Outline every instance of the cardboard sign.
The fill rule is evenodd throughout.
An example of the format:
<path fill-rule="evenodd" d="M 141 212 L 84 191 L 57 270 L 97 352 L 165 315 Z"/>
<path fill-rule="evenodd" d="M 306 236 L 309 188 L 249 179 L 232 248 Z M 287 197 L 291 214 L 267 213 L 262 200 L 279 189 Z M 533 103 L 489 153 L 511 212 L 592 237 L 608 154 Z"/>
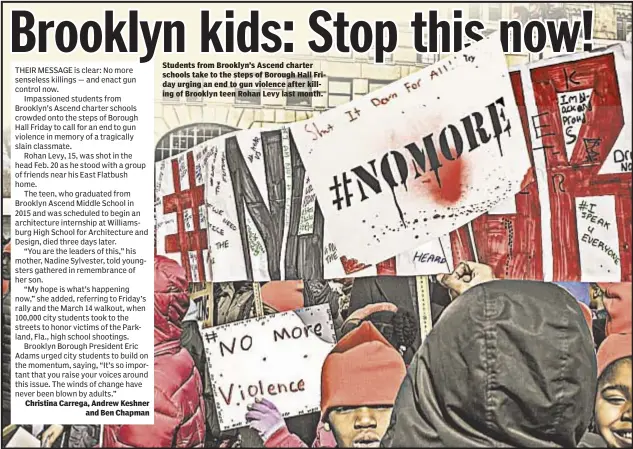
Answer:
<path fill-rule="evenodd" d="M 336 339 L 329 304 L 251 319 L 202 330 L 220 428 L 224 431 L 246 426 L 247 405 L 254 403 L 255 399 L 264 397 L 273 402 L 285 418 L 318 411 L 320 406 L 321 370 L 324 360 L 336 343 Z"/>
<path fill-rule="evenodd" d="M 290 128 L 328 227 L 341 257 L 357 260 L 360 264 L 374 264 L 439 237 L 490 210 L 518 192 L 529 163 L 527 149 L 504 55 L 497 34 L 433 65 L 359 99 L 326 112 L 306 121 L 295 123 Z"/>

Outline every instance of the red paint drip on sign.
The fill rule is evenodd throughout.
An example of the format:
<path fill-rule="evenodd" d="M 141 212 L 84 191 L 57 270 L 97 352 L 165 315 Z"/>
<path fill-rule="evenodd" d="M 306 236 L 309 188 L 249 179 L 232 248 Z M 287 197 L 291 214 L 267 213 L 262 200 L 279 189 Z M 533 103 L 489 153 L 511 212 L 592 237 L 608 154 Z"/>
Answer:
<path fill-rule="evenodd" d="M 468 171 L 467 162 L 461 157 L 455 160 L 448 160 L 442 155 L 438 155 L 442 166 L 439 170 L 439 175 L 441 183 L 441 188 L 436 178 L 434 172 L 428 172 L 411 182 L 410 186 L 413 191 L 420 195 L 428 195 L 437 204 L 443 206 L 452 206 L 458 203 L 462 198 L 468 185 Z M 415 169 L 410 171 L 415 174 Z"/>

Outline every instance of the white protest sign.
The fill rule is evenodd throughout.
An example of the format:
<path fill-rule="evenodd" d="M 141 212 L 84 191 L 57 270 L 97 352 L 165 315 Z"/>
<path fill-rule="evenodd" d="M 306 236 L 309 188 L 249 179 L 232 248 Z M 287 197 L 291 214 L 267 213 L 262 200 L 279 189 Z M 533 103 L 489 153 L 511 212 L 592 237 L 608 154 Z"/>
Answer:
<path fill-rule="evenodd" d="M 320 406 L 321 370 L 324 360 L 336 343 L 336 338 L 329 305 L 324 304 L 291 312 L 286 312 L 232 323 L 202 330 L 219 423 L 221 430 L 228 430 L 248 425 L 245 418 L 248 404 L 254 403 L 255 398 L 265 397 L 275 404 L 284 417 L 295 416 L 318 411 Z"/>
<path fill-rule="evenodd" d="M 341 256 L 367 264 L 377 263 L 456 229 L 496 206 L 519 191 L 521 181 L 529 165 L 526 145 L 504 55 L 498 35 L 493 35 L 433 65 L 352 102 L 291 126 L 292 133 L 330 231 Z"/>
<path fill-rule="evenodd" d="M 621 276 L 619 242 L 614 196 L 593 196 L 576 198 L 576 220 L 580 253 L 581 281 L 620 282 Z"/>

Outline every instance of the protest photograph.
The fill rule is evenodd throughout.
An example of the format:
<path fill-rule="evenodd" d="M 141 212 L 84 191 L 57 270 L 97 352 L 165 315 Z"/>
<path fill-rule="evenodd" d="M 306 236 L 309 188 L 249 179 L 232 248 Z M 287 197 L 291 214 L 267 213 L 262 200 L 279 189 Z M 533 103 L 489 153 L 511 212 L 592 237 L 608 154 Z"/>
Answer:
<path fill-rule="evenodd" d="M 87 2 L 2 1 L 2 447 L 102 448 L 491 447 L 633 447 L 631 321 L 633 304 L 632 50 L 633 14 L 631 3 L 417 2 Z"/>

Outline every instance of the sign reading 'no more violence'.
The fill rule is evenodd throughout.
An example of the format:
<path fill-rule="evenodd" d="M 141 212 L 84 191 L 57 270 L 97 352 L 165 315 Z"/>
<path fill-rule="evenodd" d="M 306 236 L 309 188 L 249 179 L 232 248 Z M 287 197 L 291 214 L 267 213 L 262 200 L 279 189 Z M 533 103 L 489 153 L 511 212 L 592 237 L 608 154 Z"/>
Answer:
<path fill-rule="evenodd" d="M 295 416 L 318 411 L 320 406 L 321 370 L 324 360 L 336 343 L 336 339 L 329 306 L 325 304 L 290 312 L 269 315 L 202 330 L 210 375 L 220 427 L 222 431 L 246 426 L 247 405 L 255 402 L 255 398 L 266 398 L 275 404 L 284 417 Z"/>
<path fill-rule="evenodd" d="M 304 164 L 312 182 L 328 227 L 341 255 L 368 264 L 376 263 L 442 235 L 465 224 L 518 192 L 529 163 L 527 150 L 503 52 L 496 34 L 438 63 L 350 103 L 324 113 L 310 120 L 292 124 L 291 129 Z"/>

